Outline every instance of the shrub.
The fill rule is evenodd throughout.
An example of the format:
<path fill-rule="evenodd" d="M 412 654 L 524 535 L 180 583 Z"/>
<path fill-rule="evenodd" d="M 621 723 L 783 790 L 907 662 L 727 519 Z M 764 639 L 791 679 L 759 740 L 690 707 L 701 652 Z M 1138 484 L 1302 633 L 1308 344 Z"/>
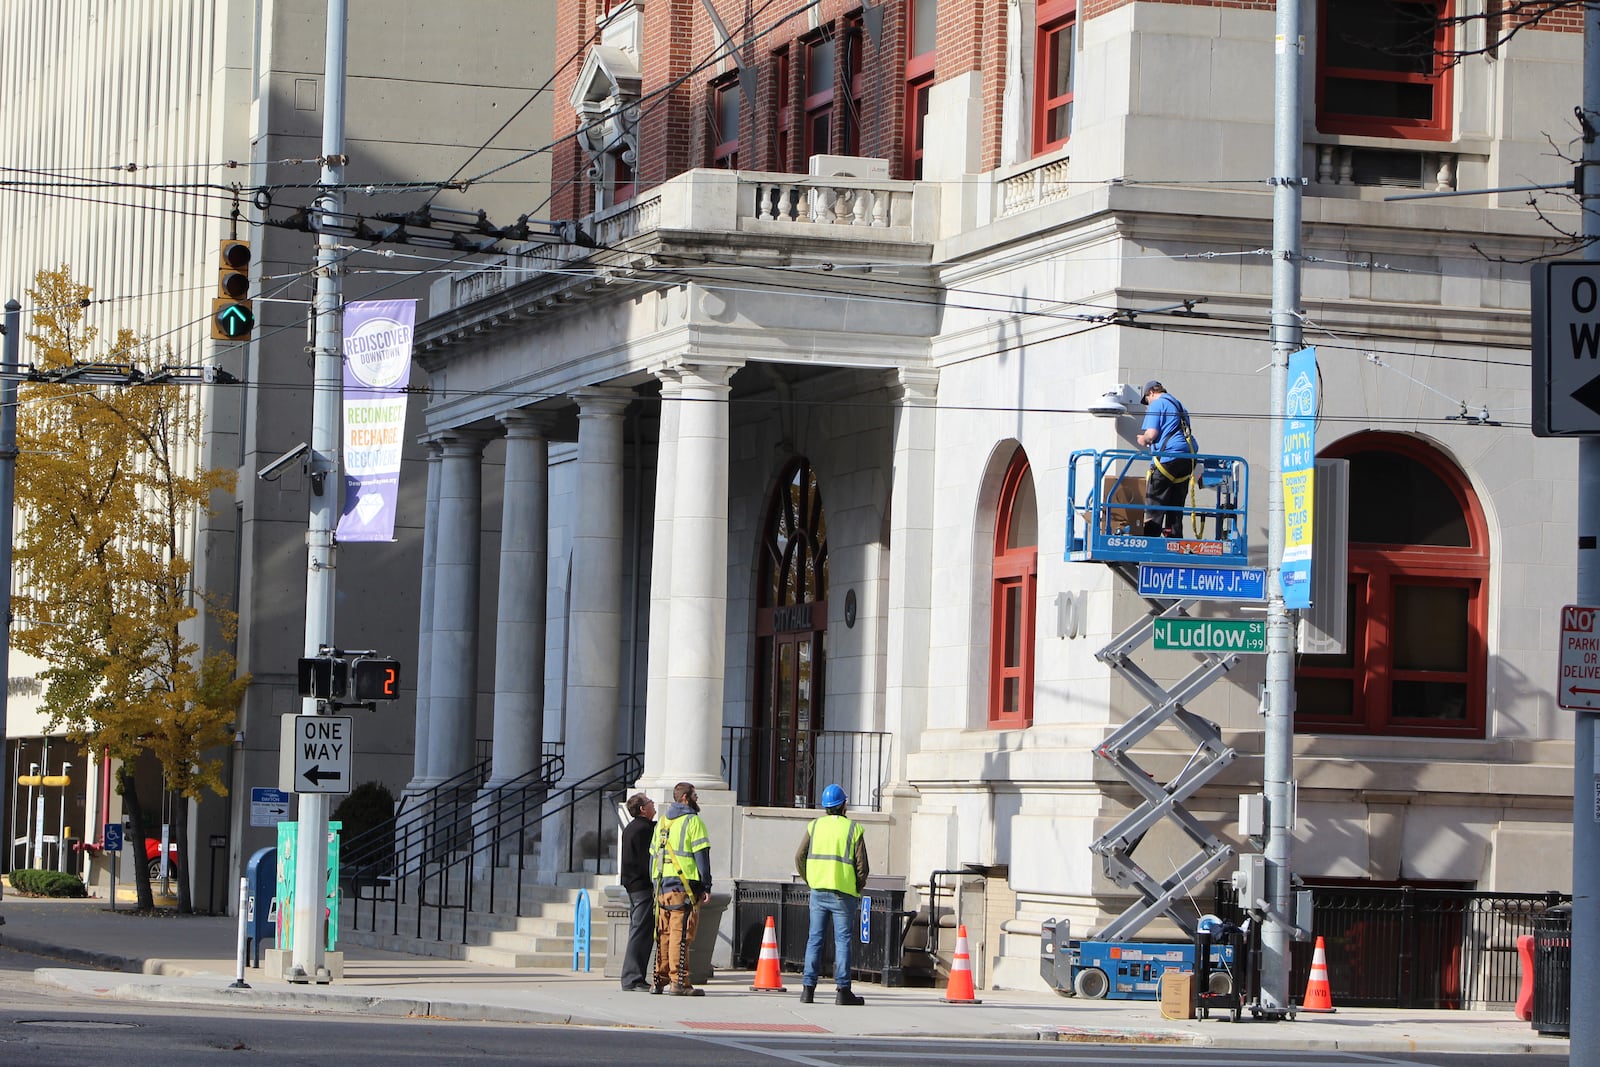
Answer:
<path fill-rule="evenodd" d="M 87 890 L 81 878 L 69 873 L 38 869 L 24 869 L 11 872 L 10 883 L 17 892 L 41 896 L 82 898 L 87 896 Z"/>
<path fill-rule="evenodd" d="M 355 787 L 334 809 L 330 820 L 343 823 L 340 833 L 341 841 L 347 843 L 395 817 L 395 799 L 389 789 L 381 782 L 366 782 Z"/>

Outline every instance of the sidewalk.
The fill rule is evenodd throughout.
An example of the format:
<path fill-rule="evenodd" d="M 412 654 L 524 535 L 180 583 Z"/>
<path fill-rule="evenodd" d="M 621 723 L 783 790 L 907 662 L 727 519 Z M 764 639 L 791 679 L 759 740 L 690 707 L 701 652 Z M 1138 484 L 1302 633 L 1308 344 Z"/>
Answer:
<path fill-rule="evenodd" d="M 1222 1048 L 1345 1050 L 1367 1052 L 1569 1053 L 1567 1039 L 1544 1037 L 1508 1012 L 1431 1012 L 1352 1008 L 1278 1023 L 1164 1020 L 1154 1002 L 1090 1001 L 1034 992 L 983 990 L 976 1005 L 945 1005 L 941 990 L 856 987 L 868 1003 L 859 1009 L 834 1006 L 830 982 L 822 984 L 815 1006 L 798 1003 L 798 976 L 784 975 L 787 994 L 750 992 L 750 972 L 722 972 L 706 986 L 707 997 L 691 999 L 623 992 L 596 958 L 591 972 L 502 970 L 471 963 L 351 947 L 345 954 L 345 979 L 332 985 L 292 985 L 247 968 L 248 989 L 233 989 L 237 925 L 227 917 L 140 917 L 109 909 L 104 900 L 44 900 L 6 894 L 1 906 L 0 946 L 42 955 L 80 966 L 36 970 L 36 981 L 80 993 L 117 999 L 513 1022 L 642 1027 L 672 1030 L 754 1031 L 872 1036 L 1038 1039 L 1092 1042 L 1144 1042 Z"/>

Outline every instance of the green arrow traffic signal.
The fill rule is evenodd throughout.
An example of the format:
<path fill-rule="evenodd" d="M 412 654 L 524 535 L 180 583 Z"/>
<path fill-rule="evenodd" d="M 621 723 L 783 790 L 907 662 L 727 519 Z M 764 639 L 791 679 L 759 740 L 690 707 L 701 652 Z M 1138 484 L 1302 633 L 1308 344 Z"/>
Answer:
<path fill-rule="evenodd" d="M 256 322 L 250 302 L 219 298 L 214 301 L 212 332 L 213 339 L 222 340 L 248 340 Z"/>

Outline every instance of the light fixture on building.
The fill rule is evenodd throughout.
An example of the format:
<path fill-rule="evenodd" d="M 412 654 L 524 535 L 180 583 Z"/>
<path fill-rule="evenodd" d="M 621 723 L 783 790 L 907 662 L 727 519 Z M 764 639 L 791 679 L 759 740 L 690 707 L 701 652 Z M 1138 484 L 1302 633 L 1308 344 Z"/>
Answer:
<path fill-rule="evenodd" d="M 1124 383 L 1106 392 L 1097 400 L 1091 403 L 1087 409 L 1089 413 L 1097 416 L 1113 418 L 1131 414 L 1135 406 L 1142 402 L 1137 386 Z"/>

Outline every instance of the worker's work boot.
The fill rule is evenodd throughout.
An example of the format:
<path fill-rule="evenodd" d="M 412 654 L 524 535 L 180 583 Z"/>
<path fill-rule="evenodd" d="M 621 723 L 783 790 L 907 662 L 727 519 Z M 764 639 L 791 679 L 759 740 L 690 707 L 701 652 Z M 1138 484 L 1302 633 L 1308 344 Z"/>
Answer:
<path fill-rule="evenodd" d="M 814 1002 L 815 986 L 802 985 L 800 996 L 801 1003 L 810 1004 Z"/>
<path fill-rule="evenodd" d="M 837 988 L 835 1004 L 847 1006 L 860 1006 L 864 1004 L 864 999 L 853 992 L 849 986 Z"/>

